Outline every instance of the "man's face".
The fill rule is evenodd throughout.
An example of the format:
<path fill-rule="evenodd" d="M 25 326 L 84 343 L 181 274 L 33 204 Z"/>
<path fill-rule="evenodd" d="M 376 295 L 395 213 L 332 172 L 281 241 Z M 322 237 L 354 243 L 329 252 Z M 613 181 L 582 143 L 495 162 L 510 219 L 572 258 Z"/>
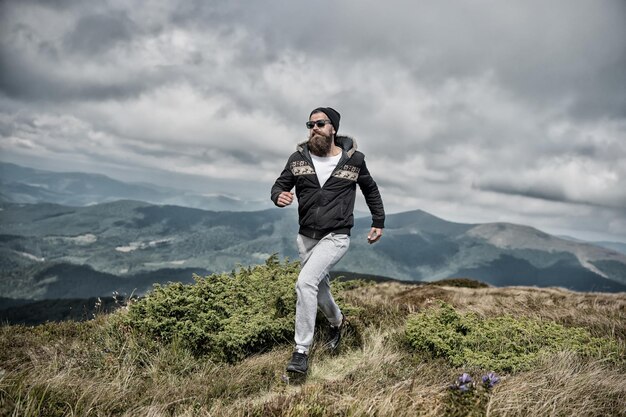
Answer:
<path fill-rule="evenodd" d="M 322 128 L 315 125 L 313 127 L 309 132 L 309 149 L 315 156 L 327 156 L 330 151 L 335 132 L 335 130 L 331 123 L 327 123 Z M 320 120 L 330 121 L 328 117 L 325 113 L 319 112 L 311 115 L 309 121 L 314 122 Z"/>

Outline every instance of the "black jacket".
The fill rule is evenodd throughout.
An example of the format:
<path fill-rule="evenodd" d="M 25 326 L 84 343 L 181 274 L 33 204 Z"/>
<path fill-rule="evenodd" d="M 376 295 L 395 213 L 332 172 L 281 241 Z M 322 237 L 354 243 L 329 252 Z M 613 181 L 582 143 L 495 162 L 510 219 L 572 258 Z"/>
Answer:
<path fill-rule="evenodd" d="M 353 213 L 356 194 L 356 184 L 359 185 L 372 215 L 372 227 L 383 228 L 385 216 L 382 200 L 377 185 L 367 169 L 363 153 L 357 151 L 356 140 L 346 136 L 337 136 L 334 141 L 343 151 L 339 162 L 330 177 L 321 188 L 308 149 L 307 141 L 299 144 L 296 151 L 290 156 L 284 169 L 274 184 L 271 191 L 271 199 L 276 205 L 279 194 L 284 191 L 289 191 L 295 186 L 299 205 L 298 209 L 299 215 L 300 234 L 316 239 L 320 239 L 331 232 L 350 234 L 350 230 L 354 224 L 354 218 Z"/>

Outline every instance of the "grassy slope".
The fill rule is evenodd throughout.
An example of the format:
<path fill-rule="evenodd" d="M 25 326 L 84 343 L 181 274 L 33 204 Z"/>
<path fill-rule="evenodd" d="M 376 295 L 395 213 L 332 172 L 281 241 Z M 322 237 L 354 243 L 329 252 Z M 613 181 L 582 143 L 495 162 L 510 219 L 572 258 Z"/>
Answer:
<path fill-rule="evenodd" d="M 484 399 L 460 409 L 451 406 L 449 386 L 462 371 L 478 377 L 486 370 L 453 368 L 444 361 L 411 352 L 403 341 L 403 327 L 406 316 L 440 300 L 447 301 L 461 311 L 472 311 L 487 317 L 508 313 L 552 320 L 568 326 L 584 326 L 594 335 L 615 337 L 623 348 L 626 343 L 626 294 L 576 293 L 558 289 L 510 288 L 468 288 L 404 285 L 397 283 L 382 283 L 350 290 L 345 300 L 362 309 L 352 316 L 353 331 L 337 356 L 318 348 L 313 352 L 309 377 L 303 384 L 286 384 L 280 379 L 291 349 L 287 345 L 249 358 L 235 365 L 219 364 L 196 358 L 180 348 L 142 339 L 127 330 L 111 326 L 116 315 L 102 315 L 89 322 L 48 324 L 36 327 L 6 326 L 0 328 L 0 415 L 192 416 L 273 415 L 412 415 L 567 416 L 626 415 L 626 387 L 623 382 L 626 365 L 608 364 L 602 360 L 581 358 L 565 351 L 546 358 L 529 371 L 508 375 Z"/>

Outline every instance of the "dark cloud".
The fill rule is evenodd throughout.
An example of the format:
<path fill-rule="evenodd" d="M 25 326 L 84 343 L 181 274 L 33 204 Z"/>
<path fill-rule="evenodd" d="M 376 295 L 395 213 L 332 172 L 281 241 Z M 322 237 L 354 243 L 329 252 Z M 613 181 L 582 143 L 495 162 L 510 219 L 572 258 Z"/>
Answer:
<path fill-rule="evenodd" d="M 125 99 L 136 96 L 150 87 L 164 82 L 167 78 L 161 74 L 131 74 L 125 79 L 110 80 L 100 79 L 78 79 L 69 74 L 60 74 L 44 66 L 35 66 L 23 60 L 21 56 L 13 51 L 4 50 L 0 52 L 3 69 L 0 73 L 0 93 L 13 98 L 27 100 L 41 100 L 55 103 L 59 101 Z"/>
<path fill-rule="evenodd" d="M 571 116 L 577 119 L 592 119 L 603 118 L 622 119 L 626 118 L 626 70 L 626 45 L 624 45 L 621 52 L 616 49 L 614 58 L 603 62 L 601 67 L 596 71 L 590 72 L 578 83 L 577 88 L 580 93 L 570 109 Z M 626 21 L 625 15 L 623 21 Z M 626 36 L 626 34 L 617 36 Z"/>
<path fill-rule="evenodd" d="M 590 204 L 587 202 L 574 201 L 567 197 L 564 191 L 556 187 L 547 185 L 538 185 L 521 188 L 504 183 L 499 184 L 489 184 L 475 185 L 474 188 L 479 190 L 511 195 L 516 195 L 538 199 L 558 202 L 579 203 Z"/>
<path fill-rule="evenodd" d="M 85 3 L 80 0 L 14 0 L 13 3 L 18 1 L 23 4 L 40 6 L 56 10 L 65 10 L 79 6 Z M 12 3 L 11 1 L 4 1 L 7 3 Z"/>
<path fill-rule="evenodd" d="M 471 5 L 445 1 L 425 5 L 411 2 L 394 2 L 393 7 L 380 2 L 319 2 L 314 10 L 333 11 L 318 19 L 310 17 L 312 12 L 294 3 L 288 6 L 282 2 L 265 3 L 237 10 L 237 15 L 231 22 L 247 28 L 266 42 L 271 50 L 293 50 L 347 64 L 370 59 L 397 62 L 412 72 L 416 83 L 435 85 L 451 80 L 472 78 L 491 73 L 500 86 L 531 105 L 546 107 L 570 100 L 570 109 L 576 116 L 605 117 L 608 113 L 623 118 L 626 86 L 626 47 L 623 40 L 626 36 L 626 3 L 616 0 L 601 2 L 601 6 L 584 1 L 541 2 L 531 1 L 502 4 L 497 2 L 483 1 Z M 263 8 L 271 8 L 272 14 L 264 13 Z"/>
<path fill-rule="evenodd" d="M 137 31 L 137 27 L 128 17 L 124 12 L 112 12 L 108 14 L 100 14 L 83 16 L 79 18 L 74 28 L 64 36 L 63 43 L 66 48 L 73 52 L 89 55 L 100 54 L 120 43 L 130 41 Z"/>
<path fill-rule="evenodd" d="M 626 49 L 620 39 L 626 38 L 626 28 L 621 23 L 626 15 L 623 1 L 603 2 L 603 9 L 581 1 L 561 3 L 563 7 L 532 1 L 490 8 L 492 1 L 479 2 L 483 7 L 444 2 L 421 7 L 411 2 L 396 2 L 392 8 L 377 2 L 335 4 L 324 0 L 314 10 L 333 10 L 313 19 L 311 9 L 280 1 L 271 1 L 257 4 L 231 2 L 188 2 L 171 8 L 161 19 L 147 19 L 141 10 L 113 10 L 96 14 L 78 14 L 70 30 L 63 35 L 63 45 L 48 45 L 61 53 L 60 60 L 68 54 L 80 53 L 97 61 L 99 55 L 116 46 L 122 49 L 143 36 L 158 34 L 169 27 L 194 30 L 217 38 L 225 45 L 239 36 L 244 36 L 232 51 L 232 61 L 228 64 L 252 77 L 262 68 L 277 61 L 289 51 L 323 59 L 348 66 L 367 60 L 389 61 L 403 66 L 413 75 L 415 83 L 435 86 L 450 80 L 468 79 L 490 73 L 500 85 L 531 105 L 545 107 L 569 99 L 569 109 L 577 117 L 622 117 L 626 104 L 626 77 L 622 69 L 626 63 Z M 9 55 L 4 58 L 13 63 L 3 77 L 2 88 L 13 96 L 74 98 L 81 94 L 93 94 L 96 99 L 106 96 L 101 90 L 112 90 L 110 97 L 118 96 L 120 90 L 128 90 L 131 95 L 146 88 L 146 80 L 139 76 L 120 84 L 92 81 L 81 88 L 71 88 L 73 74 L 67 74 L 68 82 L 55 89 L 60 80 L 29 68 L 38 64 Z M 175 78 L 206 82 L 206 71 L 210 71 L 212 50 L 192 52 L 186 62 L 168 75 Z M 240 94 L 238 101 L 244 109 L 258 105 Z M 76 83 L 86 82 L 77 76 Z M 75 91 L 64 96 L 63 91 Z M 197 66 L 197 72 L 188 67 Z"/>
<path fill-rule="evenodd" d="M 536 184 L 528 185 L 514 184 L 519 181 L 511 180 L 513 181 L 487 182 L 472 185 L 474 189 L 508 195 L 514 195 L 549 201 L 566 203 L 581 204 L 609 209 L 626 210 L 626 197 L 620 199 L 619 196 L 616 202 L 606 201 L 607 202 L 571 197 L 563 188 L 553 184 Z"/>

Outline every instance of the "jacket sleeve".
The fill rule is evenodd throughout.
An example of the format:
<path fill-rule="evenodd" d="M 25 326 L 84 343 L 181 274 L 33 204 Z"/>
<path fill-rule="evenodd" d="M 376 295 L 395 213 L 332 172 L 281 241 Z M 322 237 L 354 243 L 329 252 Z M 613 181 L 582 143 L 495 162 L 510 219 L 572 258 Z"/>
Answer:
<path fill-rule="evenodd" d="M 278 197 L 282 191 L 290 191 L 295 185 L 295 177 L 292 172 L 290 168 L 290 158 L 284 168 L 280 175 L 276 180 L 271 190 L 271 199 L 274 204 L 278 206 L 277 201 Z"/>
<path fill-rule="evenodd" d="M 382 199 L 376 183 L 369 173 L 364 160 L 363 161 L 357 181 L 364 196 L 372 216 L 372 227 L 380 228 L 384 228 L 385 214 Z"/>

